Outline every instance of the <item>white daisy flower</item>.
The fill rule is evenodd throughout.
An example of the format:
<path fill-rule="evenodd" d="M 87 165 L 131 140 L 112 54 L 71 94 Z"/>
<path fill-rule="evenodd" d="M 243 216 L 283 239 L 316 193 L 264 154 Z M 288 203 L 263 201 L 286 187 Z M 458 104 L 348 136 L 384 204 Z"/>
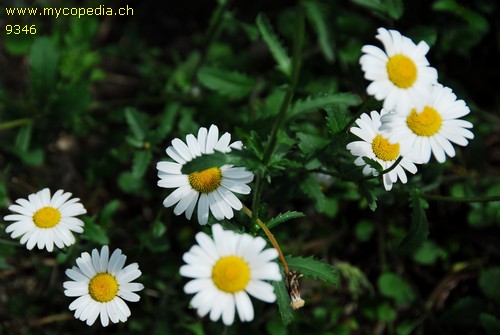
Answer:
<path fill-rule="evenodd" d="M 72 232 L 78 233 L 82 233 L 84 224 L 81 220 L 74 217 L 86 213 L 85 209 L 78 198 L 69 199 L 73 194 L 59 190 L 51 196 L 49 188 L 46 188 L 36 193 L 28 195 L 28 199 L 17 199 L 15 204 L 9 206 L 9 210 L 16 213 L 4 217 L 4 221 L 16 221 L 5 228 L 7 233 L 11 234 L 11 238 L 16 238 L 21 237 L 20 244 L 26 244 L 27 249 L 31 250 L 36 244 L 39 249 L 46 248 L 49 252 L 53 251 L 54 244 L 59 248 L 72 245 L 76 242 Z"/>
<path fill-rule="evenodd" d="M 366 45 L 362 47 L 363 54 L 360 59 L 360 63 L 366 79 L 373 82 L 367 88 L 367 93 L 374 96 L 379 101 L 384 100 L 383 108 L 389 111 L 398 108 L 401 104 L 406 105 L 416 105 L 421 100 L 428 95 L 432 84 L 437 83 L 437 71 L 430 66 L 425 56 L 429 50 L 429 46 L 422 40 L 417 46 L 411 39 L 401 35 L 398 31 L 379 28 L 376 37 L 383 43 L 385 51 L 372 45 Z"/>
<path fill-rule="evenodd" d="M 177 204 L 174 209 L 174 214 L 179 215 L 185 212 L 186 219 L 190 219 L 198 202 L 197 214 L 199 223 L 203 225 L 208 222 L 209 210 L 217 220 L 229 219 L 233 218 L 233 209 L 238 210 L 242 209 L 242 202 L 232 193 L 249 194 L 251 190 L 247 184 L 253 180 L 253 174 L 242 167 L 235 167 L 231 165 L 214 166 L 202 171 L 193 172 L 189 174 L 183 174 L 182 169 L 185 164 L 197 157 L 212 154 L 216 151 L 227 153 L 234 149 L 240 150 L 243 146 L 241 140 L 230 144 L 231 135 L 227 132 L 219 138 L 219 131 L 216 125 L 211 125 L 209 130 L 203 127 L 199 129 L 197 138 L 191 134 L 186 135 L 186 142 L 176 138 L 171 141 L 172 145 L 167 148 L 165 153 L 176 162 L 161 161 L 157 165 L 159 181 L 158 186 L 166 188 L 177 188 L 162 202 L 166 208 Z"/>
<path fill-rule="evenodd" d="M 377 111 L 372 111 L 369 117 L 365 112 L 356 120 L 356 124 L 360 127 L 351 127 L 350 131 L 363 140 L 361 141 L 355 141 L 348 144 L 347 148 L 354 156 L 358 156 L 354 162 L 358 166 L 364 166 L 362 171 L 364 175 L 369 175 L 378 176 L 379 172 L 364 161 L 362 157 L 368 157 L 378 162 L 384 170 L 390 168 L 400 156 L 400 147 L 399 143 L 390 143 L 385 132 L 383 132 L 379 129 L 381 125 L 381 115 L 386 114 L 385 110 L 382 110 L 380 115 Z M 417 168 L 413 160 L 405 156 L 401 160 L 395 168 L 382 176 L 384 188 L 388 191 L 392 189 L 393 183 L 397 182 L 398 178 L 403 183 L 407 182 L 406 170 L 412 174 L 416 173 Z"/>
<path fill-rule="evenodd" d="M 249 295 L 272 304 L 276 299 L 273 286 L 264 280 L 282 280 L 278 264 L 272 261 L 278 257 L 278 253 L 275 248 L 264 249 L 266 242 L 263 238 L 223 230 L 219 223 L 212 226 L 213 239 L 206 234 L 201 232 L 196 235 L 197 245 L 192 246 L 190 250 L 182 256 L 187 265 L 180 267 L 180 275 L 194 279 L 185 284 L 184 291 L 188 294 L 195 294 L 191 301 L 191 306 L 197 309 L 198 316 L 202 317 L 210 313 L 209 317 L 213 322 L 222 318 L 224 325 L 232 325 L 237 310 L 239 318 L 242 322 L 254 320 L 254 311 Z"/>
<path fill-rule="evenodd" d="M 442 163 L 446 161 L 446 156 L 455 157 L 455 150 L 451 142 L 463 146 L 468 145 L 468 139 L 474 139 L 474 134 L 466 128 L 472 128 L 473 124 L 460 118 L 470 113 L 469 109 L 463 100 L 456 100 L 457 98 L 450 88 L 438 84 L 433 87 L 432 94 L 424 100 L 424 107 L 420 109 L 414 107 L 405 109 L 397 113 L 390 113 L 382 117 L 382 129 L 386 129 L 389 133 L 390 142 L 400 142 L 403 153 L 411 151 L 423 164 L 429 162 L 432 153 L 438 162 Z"/>
<path fill-rule="evenodd" d="M 134 292 L 141 291 L 144 287 L 141 283 L 130 282 L 142 275 L 137 263 L 133 263 L 123 268 L 127 257 L 117 248 L 109 258 L 109 249 L 106 245 L 101 248 L 100 255 L 97 249 L 92 249 L 92 256 L 87 252 L 82 253 L 80 257 L 76 259 L 77 266 L 66 270 L 66 274 L 71 280 L 63 283 L 65 295 L 69 297 L 78 297 L 69 305 L 69 309 L 75 312 L 75 318 L 85 321 L 89 326 L 94 323 L 99 315 L 102 326 L 107 327 L 110 319 L 112 323 L 125 322 L 131 314 L 130 310 L 124 300 L 136 302 L 141 298 Z"/>

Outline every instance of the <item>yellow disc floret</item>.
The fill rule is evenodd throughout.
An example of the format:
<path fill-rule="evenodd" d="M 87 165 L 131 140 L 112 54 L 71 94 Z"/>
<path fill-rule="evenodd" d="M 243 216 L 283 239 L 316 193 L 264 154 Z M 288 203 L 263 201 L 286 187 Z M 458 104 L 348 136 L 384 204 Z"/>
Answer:
<path fill-rule="evenodd" d="M 59 210 L 55 208 L 51 207 L 43 207 L 34 213 L 33 217 L 33 221 L 35 225 L 39 228 L 51 228 L 58 224 L 61 218 L 61 214 Z"/>
<path fill-rule="evenodd" d="M 219 259 L 212 269 L 212 279 L 216 287 L 222 291 L 229 293 L 235 293 L 244 290 L 250 280 L 250 269 L 245 260 L 237 256 L 227 256 Z"/>
<path fill-rule="evenodd" d="M 412 109 L 406 120 L 407 125 L 416 135 L 429 137 L 434 135 L 440 131 L 442 123 L 442 119 L 440 115 L 434 108 L 427 106 L 426 105 L 421 113 L 417 113 L 415 109 Z"/>
<path fill-rule="evenodd" d="M 378 133 L 372 141 L 372 149 L 376 157 L 384 161 L 393 161 L 398 157 L 399 153 L 399 143 L 392 144 L 385 138 Z"/>
<path fill-rule="evenodd" d="M 386 65 L 387 70 L 389 79 L 393 84 L 400 88 L 406 89 L 413 85 L 417 78 L 417 68 L 413 60 L 406 56 L 401 54 L 397 54 L 389 58 L 389 59 Z"/>
<path fill-rule="evenodd" d="M 90 296 L 95 300 L 102 303 L 112 301 L 117 294 L 119 286 L 117 281 L 115 277 L 108 273 L 105 272 L 96 274 L 90 281 L 88 287 Z"/>
<path fill-rule="evenodd" d="M 190 173 L 188 176 L 189 183 L 193 189 L 201 193 L 208 193 L 212 192 L 218 188 L 221 184 L 222 176 L 221 170 L 217 167 L 213 167 L 202 171 Z"/>

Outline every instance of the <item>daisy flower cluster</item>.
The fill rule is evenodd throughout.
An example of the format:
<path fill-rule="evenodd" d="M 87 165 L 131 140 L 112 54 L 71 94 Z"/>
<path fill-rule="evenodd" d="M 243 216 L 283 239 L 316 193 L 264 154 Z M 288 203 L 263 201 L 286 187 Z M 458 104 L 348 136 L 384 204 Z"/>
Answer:
<path fill-rule="evenodd" d="M 362 140 L 348 143 L 347 148 L 356 157 L 355 164 L 363 167 L 363 174 L 377 176 L 379 172 L 364 161 L 363 157 L 368 157 L 378 162 L 386 170 L 398 161 L 398 165 L 383 176 L 383 183 L 386 190 L 390 190 L 398 179 L 403 183 L 407 182 L 406 172 L 416 173 L 417 169 L 415 164 L 424 164 L 429 162 L 432 154 L 439 163 L 444 163 L 447 157 L 454 157 L 456 153 L 453 144 L 464 146 L 474 137 L 471 122 L 460 119 L 471 111 L 463 100 L 458 100 L 452 89 L 444 86 L 437 81 L 438 75 L 437 70 L 431 67 L 426 57 L 429 50 L 428 44 L 422 41 L 417 44 L 397 31 L 379 28 L 377 38 L 382 42 L 384 49 L 371 45 L 365 45 L 362 49 L 363 54 L 359 60 L 366 79 L 372 81 L 367 88 L 367 93 L 383 103 L 383 108 L 380 113 L 373 111 L 369 114 L 363 114 L 356 122 L 357 127 L 352 127 L 351 132 Z"/>
<path fill-rule="evenodd" d="M 124 267 L 126 256 L 122 254 L 121 249 L 116 249 L 109 257 L 109 248 L 106 244 L 99 253 L 97 249 L 92 250 L 92 255 L 84 251 L 76 260 L 77 266 L 67 270 L 66 275 L 72 280 L 62 283 L 65 289 L 64 294 L 69 297 L 78 297 L 69 305 L 69 309 L 75 311 L 74 317 L 85 322 L 90 326 L 100 317 L 101 324 L 105 327 L 111 323 L 125 322 L 131 313 L 124 300 L 132 302 L 139 301 L 140 297 L 136 293 L 144 288 L 142 284 L 131 282 L 142 274 L 136 262 Z M 20 198 L 16 200 L 16 204 L 9 206 L 9 210 L 15 213 L 4 217 L 4 221 L 14 221 L 5 228 L 12 238 L 20 238 L 20 244 L 26 244 L 26 249 L 31 250 L 36 247 L 52 252 L 55 246 L 60 249 L 73 245 L 76 241 L 74 233 L 82 233 L 84 229 L 84 222 L 75 217 L 87 213 L 79 198 L 71 198 L 72 194 L 61 190 L 56 191 L 51 197 L 50 189 L 46 188 L 38 192 L 29 195 L 27 199 Z"/>
<path fill-rule="evenodd" d="M 247 234 L 240 234 L 223 229 L 219 222 L 211 225 L 212 237 L 202 231 L 195 236 L 197 243 L 182 256 L 185 263 L 180 269 L 180 275 L 191 279 L 184 287 L 185 294 L 194 294 L 190 304 L 201 318 L 208 315 L 211 321 L 221 320 L 226 326 L 234 323 L 236 312 L 243 323 L 254 319 L 254 311 L 249 295 L 265 302 L 271 303 L 277 301 L 273 286 L 266 281 L 278 281 L 282 279 L 281 272 L 275 260 L 278 256 L 278 251 L 274 248 L 265 249 L 266 241 L 261 237 L 253 237 Z M 185 173 L 185 165 L 195 159 L 203 159 L 217 152 L 226 154 L 234 150 L 240 150 L 244 147 L 241 141 L 231 142 L 231 135 L 227 132 L 219 137 L 219 128 L 213 124 L 209 128 L 201 127 L 196 135 L 188 134 L 183 142 L 180 138 L 174 138 L 165 152 L 171 160 L 157 162 L 158 178 L 158 187 L 174 189 L 165 199 L 163 203 L 165 207 L 175 206 L 173 211 L 175 215 L 184 214 L 187 219 L 191 219 L 196 208 L 199 225 L 206 225 L 211 213 L 216 220 L 233 219 L 234 210 L 242 210 L 243 204 L 235 194 L 249 194 L 251 190 L 248 185 L 254 178 L 254 174 L 244 168 L 226 164 L 210 166 L 200 171 Z"/>

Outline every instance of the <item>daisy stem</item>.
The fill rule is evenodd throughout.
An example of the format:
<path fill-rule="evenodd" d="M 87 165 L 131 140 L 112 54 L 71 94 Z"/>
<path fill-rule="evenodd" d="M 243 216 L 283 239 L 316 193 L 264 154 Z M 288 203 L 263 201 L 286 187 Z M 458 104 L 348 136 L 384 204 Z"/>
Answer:
<path fill-rule="evenodd" d="M 270 136 L 265 149 L 262 160 L 262 164 L 267 168 L 275 150 L 278 132 L 283 126 L 289 106 L 291 102 L 296 89 L 301 65 L 302 47 L 304 39 L 305 25 L 305 16 L 303 7 L 299 5 L 297 12 L 295 26 L 295 36 L 293 48 L 291 78 L 285 96 L 283 100 L 278 114 L 273 125 Z M 256 183 L 253 200 L 252 207 L 254 210 L 252 218 L 252 224 L 256 225 L 258 218 L 262 188 L 262 173 L 258 173 L 256 176 Z"/>
<path fill-rule="evenodd" d="M 2 123 L 0 123 L 0 131 L 6 130 L 14 128 L 28 124 L 33 120 L 29 118 L 22 118 L 20 119 L 14 120 Z"/>
<path fill-rule="evenodd" d="M 259 219 L 257 219 L 257 223 L 260 227 L 265 233 L 269 239 L 274 248 L 278 251 L 280 261 L 283 265 L 285 274 L 289 274 L 289 268 L 284 256 L 279 246 L 279 245 L 274 236 L 265 224 Z M 251 210 L 243 204 L 243 211 L 251 218 L 253 218 L 253 214 Z"/>
<path fill-rule="evenodd" d="M 500 195 L 486 196 L 477 196 L 459 197 L 447 196 L 428 194 L 423 194 L 421 195 L 424 199 L 433 201 L 454 202 L 464 203 L 481 202 L 493 202 L 500 201 Z"/>

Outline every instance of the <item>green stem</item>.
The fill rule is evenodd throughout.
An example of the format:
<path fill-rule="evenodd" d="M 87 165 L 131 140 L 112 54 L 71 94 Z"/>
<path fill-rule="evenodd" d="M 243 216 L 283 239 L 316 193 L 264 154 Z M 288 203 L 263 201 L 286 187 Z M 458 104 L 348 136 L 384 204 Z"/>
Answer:
<path fill-rule="evenodd" d="M 32 119 L 28 118 L 21 118 L 23 119 L 19 119 L 2 123 L 0 123 L 0 131 L 6 130 L 22 126 L 28 124 L 32 122 Z"/>
<path fill-rule="evenodd" d="M 483 202 L 493 202 L 500 201 L 500 195 L 486 196 L 475 196 L 459 197 L 447 196 L 427 194 L 423 194 L 421 195 L 424 199 L 433 201 L 452 202 L 464 203 Z"/>
<path fill-rule="evenodd" d="M 275 150 L 278 132 L 282 127 L 288 110 L 296 89 L 300 71 L 302 51 L 302 47 L 304 39 L 305 24 L 304 13 L 304 9 L 300 6 L 296 15 L 295 30 L 295 37 L 292 58 L 292 67 L 291 80 L 272 129 L 262 160 L 263 165 L 267 167 Z M 256 177 L 256 184 L 252 207 L 253 208 L 252 219 L 252 225 L 258 224 L 257 223 L 260 205 L 260 201 L 262 190 L 262 175 L 260 172 Z"/>
<path fill-rule="evenodd" d="M 380 172 L 379 175 L 375 176 L 366 176 L 360 179 L 361 180 L 368 180 L 378 178 L 378 177 L 388 173 L 397 167 L 403 158 L 403 156 L 400 156 L 390 167 Z"/>

